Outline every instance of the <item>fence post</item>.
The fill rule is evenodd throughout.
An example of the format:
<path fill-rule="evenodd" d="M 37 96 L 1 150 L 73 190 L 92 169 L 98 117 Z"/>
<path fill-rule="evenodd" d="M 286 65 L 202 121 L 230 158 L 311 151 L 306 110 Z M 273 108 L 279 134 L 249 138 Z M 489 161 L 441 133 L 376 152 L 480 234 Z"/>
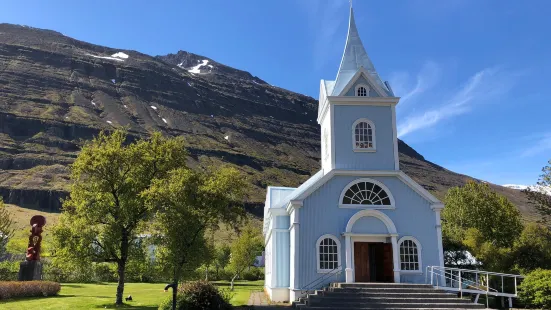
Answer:
<path fill-rule="evenodd" d="M 432 266 L 430 267 L 431 271 L 431 286 L 433 286 L 433 276 L 434 272 L 433 274 L 434 270 L 434 267 Z"/>
<path fill-rule="evenodd" d="M 461 270 L 458 271 L 459 285 L 460 296 L 461 298 L 463 297 L 462 292 L 462 283 Z"/>
<path fill-rule="evenodd" d="M 488 309 L 489 307 L 489 294 L 488 296 L 489 290 L 489 275 L 490 274 L 486 273 L 486 293 L 487 291 L 486 296 L 486 305 Z"/>

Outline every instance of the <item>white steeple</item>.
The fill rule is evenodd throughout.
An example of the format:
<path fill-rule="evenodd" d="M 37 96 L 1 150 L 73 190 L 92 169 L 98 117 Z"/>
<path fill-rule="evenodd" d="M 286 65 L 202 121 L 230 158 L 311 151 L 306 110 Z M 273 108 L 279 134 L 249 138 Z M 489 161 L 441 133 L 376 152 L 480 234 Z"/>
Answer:
<path fill-rule="evenodd" d="M 338 96 L 343 89 L 357 72 L 362 66 L 374 80 L 389 96 L 393 95 L 389 87 L 381 80 L 362 43 L 355 23 L 353 9 L 351 4 L 350 11 L 348 33 L 345 48 L 333 90 L 332 91 L 331 95 Z"/>

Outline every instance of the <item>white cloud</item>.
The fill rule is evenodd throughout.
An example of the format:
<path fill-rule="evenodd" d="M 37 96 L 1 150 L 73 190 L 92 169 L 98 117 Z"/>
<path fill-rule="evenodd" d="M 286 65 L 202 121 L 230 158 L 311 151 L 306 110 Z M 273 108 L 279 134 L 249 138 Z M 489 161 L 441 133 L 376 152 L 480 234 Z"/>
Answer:
<path fill-rule="evenodd" d="M 444 104 L 431 107 L 420 113 L 409 115 L 399 121 L 398 132 L 398 136 L 402 137 L 418 130 L 434 126 L 444 120 L 467 113 L 473 109 L 475 103 L 490 102 L 493 97 L 506 93 L 512 86 L 510 75 L 495 68 L 488 68 L 478 72 L 469 78 L 463 87 L 450 94 L 444 96 Z M 422 88 L 423 83 L 418 83 L 421 87 L 416 87 L 408 94 L 410 99 L 414 96 L 419 94 L 428 88 Z"/>
<path fill-rule="evenodd" d="M 399 108 L 403 110 L 404 103 L 418 95 L 420 95 L 435 85 L 440 75 L 441 68 L 433 61 L 426 62 L 416 78 L 416 82 L 414 86 L 408 88 L 406 85 L 409 79 L 409 74 L 405 72 L 401 72 L 393 74 L 390 80 L 391 85 L 395 93 L 399 96 L 401 96 Z"/>
<path fill-rule="evenodd" d="M 532 138 L 533 142 L 533 145 L 522 152 L 520 156 L 524 158 L 525 157 L 529 157 L 540 154 L 544 152 L 549 151 L 551 150 L 551 132 L 549 132 L 534 136 Z"/>

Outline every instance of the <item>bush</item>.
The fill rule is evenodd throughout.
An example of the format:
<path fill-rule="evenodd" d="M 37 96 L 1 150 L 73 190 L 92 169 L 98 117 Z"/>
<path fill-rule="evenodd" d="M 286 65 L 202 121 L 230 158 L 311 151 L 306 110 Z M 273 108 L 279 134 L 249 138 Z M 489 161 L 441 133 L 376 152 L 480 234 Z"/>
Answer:
<path fill-rule="evenodd" d="M 17 280 L 20 262 L 18 261 L 12 261 L 6 260 L 8 261 L 4 261 L 0 262 L 0 281 L 13 281 Z"/>
<path fill-rule="evenodd" d="M 112 263 L 95 263 L 93 268 L 94 272 L 94 280 L 98 282 L 116 282 L 118 279 L 117 271 L 116 269 L 116 265 Z"/>
<path fill-rule="evenodd" d="M 227 291 L 221 290 L 211 283 L 203 281 L 198 281 L 194 282 L 189 282 L 184 284 L 178 289 L 177 298 L 177 310 L 223 310 L 232 308 L 230 304 L 231 294 Z M 170 310 L 172 306 L 172 295 L 159 305 L 159 310 Z"/>
<path fill-rule="evenodd" d="M 537 307 L 547 309 L 551 309 L 551 270 L 546 270 L 538 269 L 528 274 L 520 285 L 519 288 L 519 298 L 526 306 Z"/>
<path fill-rule="evenodd" d="M 251 269 L 250 270 L 246 270 L 242 273 L 241 277 L 243 280 L 252 281 L 260 280 L 264 279 L 264 273 L 263 269 L 256 267 L 251 267 Z"/>
<path fill-rule="evenodd" d="M 6 299 L 22 297 L 31 297 L 50 296 L 57 295 L 60 290 L 60 284 L 56 282 L 44 281 L 10 281 L 6 282 L 0 282 L 0 299 Z"/>

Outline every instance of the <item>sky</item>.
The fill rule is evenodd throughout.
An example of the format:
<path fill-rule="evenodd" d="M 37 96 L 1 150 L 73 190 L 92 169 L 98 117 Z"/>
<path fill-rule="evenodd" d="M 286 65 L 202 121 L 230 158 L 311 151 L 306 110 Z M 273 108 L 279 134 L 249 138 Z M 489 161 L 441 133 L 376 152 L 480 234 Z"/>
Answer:
<path fill-rule="evenodd" d="M 516 1 L 512 0 L 355 0 L 353 4 L 357 26 L 364 45 L 381 78 L 389 81 L 396 95 L 402 97 L 396 111 L 399 137 L 431 161 L 451 170 L 498 184 L 534 184 L 551 155 L 551 86 L 551 0 Z M 183 50 L 206 56 L 226 65 L 248 71 L 273 85 L 318 98 L 320 79 L 334 80 L 341 59 L 347 32 L 349 0 L 128 0 L 110 1 L 0 0 L 0 21 L 55 30 L 80 40 L 111 47 L 138 51 L 152 55 L 162 55 Z"/>

